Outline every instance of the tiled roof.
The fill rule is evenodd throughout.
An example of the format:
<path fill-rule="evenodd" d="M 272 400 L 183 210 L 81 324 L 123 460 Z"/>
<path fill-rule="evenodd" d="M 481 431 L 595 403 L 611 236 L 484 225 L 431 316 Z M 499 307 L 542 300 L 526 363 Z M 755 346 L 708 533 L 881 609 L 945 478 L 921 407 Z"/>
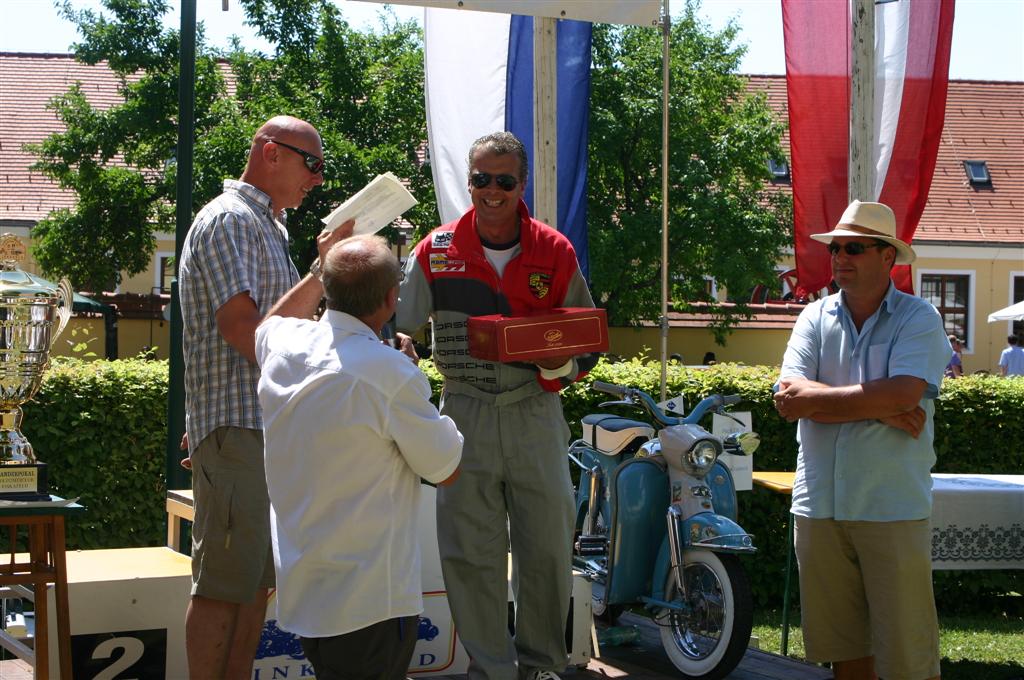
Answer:
<path fill-rule="evenodd" d="M 119 102 L 117 77 L 104 65 L 90 66 L 76 61 L 67 55 L 0 53 L 0 220 L 22 220 L 33 223 L 44 218 L 52 210 L 74 206 L 75 195 L 58 187 L 42 174 L 28 171 L 35 157 L 21 149 L 25 143 L 40 143 L 48 135 L 61 131 L 63 127 L 54 112 L 46 109 L 48 102 L 55 96 L 65 92 L 77 82 L 81 83 L 84 94 L 94 107 L 107 108 Z"/>
<path fill-rule="evenodd" d="M 950 81 L 946 120 L 933 184 L 915 242 L 1024 243 L 1024 82 Z M 34 158 L 20 149 L 24 143 L 40 141 L 62 127 L 54 114 L 45 108 L 48 101 L 80 81 L 86 96 L 95 107 L 108 107 L 118 102 L 116 77 L 102 64 L 91 66 L 79 63 L 68 55 L 0 53 L 0 219 L 35 223 L 52 210 L 73 205 L 74 195 L 59 189 L 40 174 L 27 171 Z M 749 76 L 749 89 L 765 93 L 771 106 L 786 116 L 785 76 Z M 967 182 L 962 160 L 986 160 L 993 179 L 991 188 L 974 188 Z M 774 184 L 771 190 L 790 191 L 789 184 Z M 782 143 L 788 150 L 788 132 Z"/>
<path fill-rule="evenodd" d="M 40 143 L 49 135 L 64 129 L 54 112 L 46 108 L 49 101 L 79 82 L 86 98 L 95 108 L 106 109 L 123 101 L 118 92 L 119 78 L 102 62 L 93 66 L 78 62 L 68 54 L 0 53 L 0 220 L 24 221 L 28 226 L 44 218 L 53 210 L 72 207 L 75 202 L 75 193 L 61 189 L 41 173 L 28 171 L 36 158 L 21 149 L 25 143 Z M 227 84 L 229 94 L 233 92 L 233 82 L 229 76 Z M 222 72 L 228 75 L 226 65 L 222 63 Z"/>
<path fill-rule="evenodd" d="M 1024 244 L 1024 82 L 954 80 L 949 83 L 944 127 L 928 202 L 914 237 L 914 243 L 1005 243 Z M 770 105 L 784 117 L 788 116 L 784 76 L 749 76 L 748 89 L 766 93 Z M 963 166 L 963 160 L 985 160 L 992 177 L 991 187 L 971 187 Z M 792 191 L 788 184 L 776 184 L 774 190 Z M 788 149 L 788 133 L 783 142 Z"/>

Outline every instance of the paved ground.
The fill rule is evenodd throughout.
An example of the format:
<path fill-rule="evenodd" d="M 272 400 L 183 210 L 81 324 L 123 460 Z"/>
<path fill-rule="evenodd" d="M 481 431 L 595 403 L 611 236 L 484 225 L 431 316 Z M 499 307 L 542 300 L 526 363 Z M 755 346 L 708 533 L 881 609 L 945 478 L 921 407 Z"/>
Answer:
<path fill-rule="evenodd" d="M 619 620 L 619 625 L 637 625 L 642 635 L 637 643 L 621 647 L 611 647 L 603 650 L 601 658 L 592 660 L 585 669 L 571 669 L 563 676 L 568 680 L 601 680 L 609 678 L 629 678 L 633 680 L 677 680 L 680 676 L 663 651 L 657 626 L 647 618 L 631 614 L 624 614 Z M 727 677 L 731 680 L 830 680 L 833 676 L 829 670 L 817 666 L 750 648 L 735 671 Z M 465 680 L 465 675 L 444 676 L 452 680 Z"/>

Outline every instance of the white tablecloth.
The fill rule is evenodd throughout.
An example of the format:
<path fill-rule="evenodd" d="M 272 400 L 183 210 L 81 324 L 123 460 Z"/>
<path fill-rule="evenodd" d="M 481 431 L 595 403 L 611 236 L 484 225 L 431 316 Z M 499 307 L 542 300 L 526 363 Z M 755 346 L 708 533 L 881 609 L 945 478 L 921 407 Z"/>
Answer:
<path fill-rule="evenodd" d="M 933 569 L 953 570 L 1002 569 L 1024 569 L 1024 475 L 946 474 L 933 474 L 932 549 Z"/>

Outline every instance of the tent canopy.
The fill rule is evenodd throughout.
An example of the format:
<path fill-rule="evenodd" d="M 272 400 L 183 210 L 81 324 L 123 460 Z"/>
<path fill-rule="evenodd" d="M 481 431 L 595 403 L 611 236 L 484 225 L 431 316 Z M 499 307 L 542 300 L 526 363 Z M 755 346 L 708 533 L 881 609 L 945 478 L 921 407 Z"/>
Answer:
<path fill-rule="evenodd" d="M 999 321 L 1003 321 L 1024 320 L 1024 301 L 1020 301 L 1010 306 L 992 313 L 988 317 L 988 322 L 991 323 Z"/>

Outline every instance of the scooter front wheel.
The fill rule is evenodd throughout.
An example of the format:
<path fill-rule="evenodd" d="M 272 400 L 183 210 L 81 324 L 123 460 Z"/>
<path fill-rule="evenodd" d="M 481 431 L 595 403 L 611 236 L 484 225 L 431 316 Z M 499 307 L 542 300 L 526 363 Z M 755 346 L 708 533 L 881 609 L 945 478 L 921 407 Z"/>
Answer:
<path fill-rule="evenodd" d="M 661 610 L 655 618 L 660 627 L 663 647 L 675 667 L 689 680 L 717 680 L 726 676 L 738 665 L 749 642 L 752 625 L 752 600 L 748 576 L 736 557 L 702 550 L 686 550 L 683 556 L 683 575 L 686 591 L 686 603 L 678 591 L 674 576 L 670 571 L 665 586 L 665 601 L 685 604 L 687 613 Z"/>

